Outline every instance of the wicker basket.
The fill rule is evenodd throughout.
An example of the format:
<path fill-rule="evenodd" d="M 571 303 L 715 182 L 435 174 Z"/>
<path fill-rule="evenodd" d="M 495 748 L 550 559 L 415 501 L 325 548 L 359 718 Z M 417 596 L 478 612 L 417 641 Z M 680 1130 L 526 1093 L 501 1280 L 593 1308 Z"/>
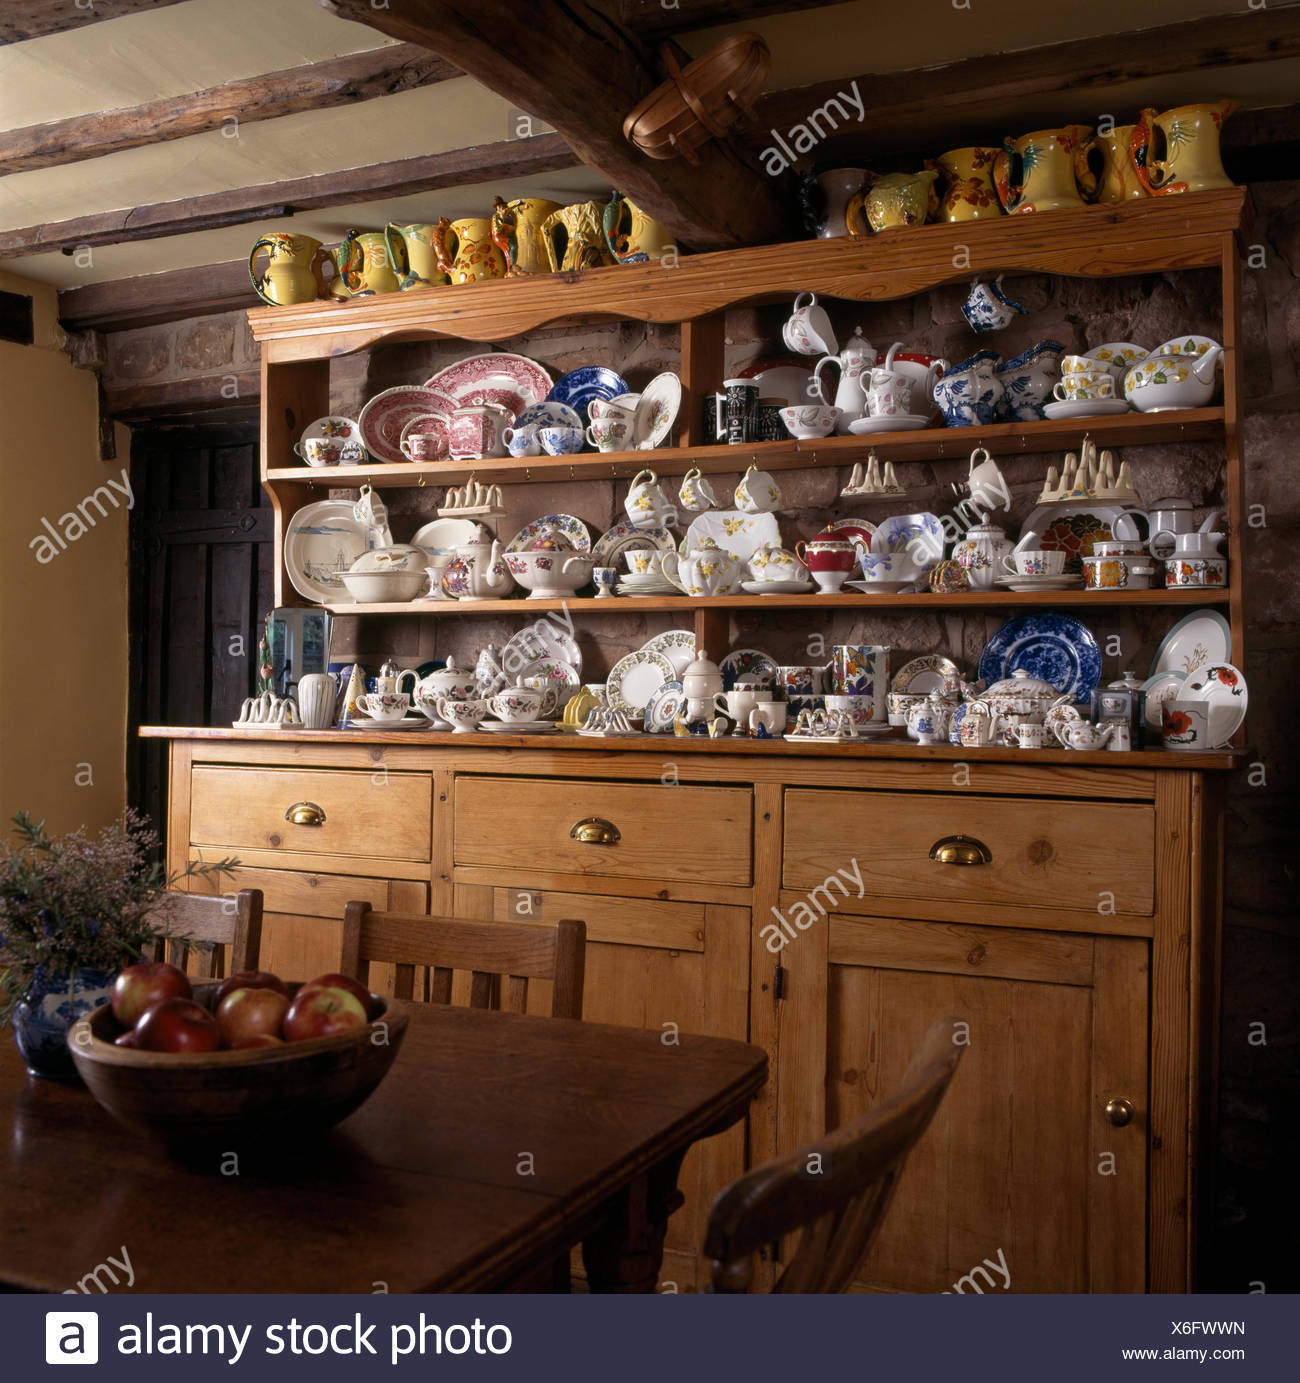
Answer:
<path fill-rule="evenodd" d="M 722 139 L 734 123 L 743 117 L 756 118 L 752 103 L 764 87 L 771 70 L 771 54 L 764 40 L 753 32 L 730 36 L 701 57 L 681 67 L 670 44 L 660 48 L 661 58 L 671 78 L 648 95 L 624 118 L 623 135 L 647 156 L 658 159 L 684 157 L 693 164 L 699 162 L 695 152 L 710 138 Z"/>

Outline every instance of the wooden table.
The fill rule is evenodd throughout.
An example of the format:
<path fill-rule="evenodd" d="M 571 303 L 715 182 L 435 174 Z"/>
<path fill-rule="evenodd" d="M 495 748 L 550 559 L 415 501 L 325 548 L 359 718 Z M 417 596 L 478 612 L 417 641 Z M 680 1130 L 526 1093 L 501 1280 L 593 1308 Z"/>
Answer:
<path fill-rule="evenodd" d="M 113 1292 L 393 1292 L 549 1290 L 580 1241 L 592 1291 L 654 1291 L 668 1216 L 678 1203 L 676 1172 L 690 1145 L 738 1121 L 766 1078 L 766 1055 L 734 1040 L 686 1036 L 666 1046 L 657 1032 L 448 1007 L 414 1005 L 406 1039 L 392 1070 L 368 1103 L 326 1136 L 271 1152 L 182 1163 L 113 1121 L 82 1087 L 27 1077 L 8 1032 L 0 1046 L 0 1141 L 5 1210 L 0 1219 L 0 1285 L 61 1293 L 126 1248 L 135 1282 L 120 1271 Z"/>

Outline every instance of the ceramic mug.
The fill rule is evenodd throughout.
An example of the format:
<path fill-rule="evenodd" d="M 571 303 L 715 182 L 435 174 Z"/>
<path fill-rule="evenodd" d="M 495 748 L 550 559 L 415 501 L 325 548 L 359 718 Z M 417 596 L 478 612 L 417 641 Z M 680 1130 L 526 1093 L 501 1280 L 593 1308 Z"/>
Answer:
<path fill-rule="evenodd" d="M 1002 564 L 1008 573 L 1030 576 L 1057 575 L 1063 574 L 1066 554 L 1062 550 L 1027 549 L 1014 551 L 1004 556 Z"/>
<path fill-rule="evenodd" d="M 1115 383 L 1113 375 L 1107 370 L 1065 374 L 1053 387 L 1053 397 L 1059 401 L 1077 402 L 1113 398 L 1115 393 Z"/>
<path fill-rule="evenodd" d="M 446 437 L 430 433 L 409 433 L 400 441 L 399 448 L 409 461 L 421 462 L 446 459 L 448 453 Z"/>
<path fill-rule="evenodd" d="M 1186 751 L 1206 750 L 1209 746 L 1208 733 L 1208 709 L 1205 703 L 1170 698 L 1161 704 L 1162 745 L 1167 749 Z"/>
<path fill-rule="evenodd" d="M 751 733 L 755 733 L 761 724 L 770 736 L 776 736 L 783 732 L 787 723 L 788 706 L 786 702 L 766 701 L 758 701 L 748 715 L 748 727 Z"/>
<path fill-rule="evenodd" d="M 718 505 L 709 481 L 704 478 L 699 468 L 695 467 L 688 471 L 679 489 L 679 501 L 683 509 L 692 512 L 703 512 Z"/>
<path fill-rule="evenodd" d="M 384 693 L 367 693 L 358 697 L 356 703 L 359 709 L 369 717 L 382 721 L 393 721 L 402 719 L 410 708 L 410 697 L 408 693 L 400 692 L 386 692 Z"/>
<path fill-rule="evenodd" d="M 875 698 L 881 695 L 887 687 L 889 646 L 869 645 L 837 645 L 832 646 L 828 670 L 829 688 L 833 693 L 858 697 Z"/>
<path fill-rule="evenodd" d="M 1025 749 L 1041 749 L 1047 747 L 1049 732 L 1045 724 L 1035 723 L 1019 724 L 1016 730 L 1017 741 L 1020 748 Z"/>
<path fill-rule="evenodd" d="M 724 393 L 713 396 L 716 413 L 716 435 L 718 440 L 735 445 L 755 441 L 756 417 L 759 394 L 759 384 L 755 379 L 736 378 L 724 381 Z"/>
<path fill-rule="evenodd" d="M 781 493 L 770 474 L 751 465 L 736 488 L 734 495 L 734 502 L 737 508 L 752 514 L 770 512 L 780 504 Z"/>
<path fill-rule="evenodd" d="M 900 374 L 884 369 L 874 369 L 871 374 L 871 384 L 867 392 L 867 408 L 871 417 L 891 417 L 909 415 L 911 407 L 912 386 L 910 381 Z"/>
<path fill-rule="evenodd" d="M 654 472 L 650 470 L 641 470 L 632 480 L 624 505 L 629 520 L 634 527 L 641 529 L 675 525 L 677 517 L 675 508 L 666 498 Z"/>
<path fill-rule="evenodd" d="M 760 702 L 755 688 L 751 685 L 743 686 L 737 685 L 732 691 L 714 694 L 713 703 L 715 710 L 730 717 L 740 725 L 747 725 L 750 713 Z M 761 704 L 771 704 L 769 701 Z"/>
<path fill-rule="evenodd" d="M 755 418 L 755 441 L 788 441 L 790 436 L 782 417 L 785 400 L 760 399 L 757 406 Z"/>
<path fill-rule="evenodd" d="M 824 681 L 824 668 L 816 666 L 787 665 L 779 667 L 775 685 L 784 690 L 788 696 L 817 696 L 823 691 Z"/>
<path fill-rule="evenodd" d="M 335 712 L 338 694 L 338 683 L 333 675 L 326 673 L 305 674 L 298 682 L 297 699 L 303 728 L 315 730 L 331 728 L 335 721 Z"/>
<path fill-rule="evenodd" d="M 1086 556 L 1081 559 L 1084 571 L 1085 588 L 1089 590 L 1120 590 L 1129 588 L 1129 568 L 1127 560 L 1121 557 L 1108 557 Z"/>
<path fill-rule="evenodd" d="M 1164 561 L 1166 587 L 1223 587 L 1226 581 L 1227 559 L 1222 557 L 1188 558 L 1174 557 Z"/>
<path fill-rule="evenodd" d="M 627 449 L 630 435 L 630 424 L 615 418 L 599 418 L 590 423 L 585 432 L 586 440 L 590 445 L 603 452 Z"/>

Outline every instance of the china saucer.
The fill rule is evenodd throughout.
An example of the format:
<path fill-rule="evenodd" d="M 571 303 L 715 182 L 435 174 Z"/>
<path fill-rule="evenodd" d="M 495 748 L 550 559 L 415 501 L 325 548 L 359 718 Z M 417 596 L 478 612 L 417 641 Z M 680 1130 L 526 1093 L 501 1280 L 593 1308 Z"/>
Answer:
<path fill-rule="evenodd" d="M 1066 573 L 1048 575 L 1009 575 L 997 577 L 994 584 L 1018 591 L 1047 590 L 1058 590 L 1082 586 L 1082 578 Z"/>
<path fill-rule="evenodd" d="M 480 724 L 479 729 L 493 733 L 519 733 L 523 734 L 555 732 L 559 728 L 556 722 L 540 720 L 514 723 L 484 720 Z"/>
<path fill-rule="evenodd" d="M 896 581 L 880 581 L 848 580 L 843 584 L 847 587 L 869 594 L 889 594 L 900 593 L 913 587 L 915 583 L 911 581 L 900 582 Z"/>
<path fill-rule="evenodd" d="M 865 417 L 856 419 L 849 423 L 849 431 L 854 435 L 864 435 L 894 431 L 920 430 L 930 425 L 930 418 L 925 415 L 895 415 L 897 416 Z"/>
<path fill-rule="evenodd" d="M 743 581 L 741 584 L 744 591 L 750 594 L 759 595 L 786 594 L 802 594 L 812 592 L 815 588 L 814 583 L 803 581 Z"/>
<path fill-rule="evenodd" d="M 1121 414 L 1132 410 L 1126 399 L 1103 398 L 1094 400 L 1056 401 L 1046 403 L 1043 408 L 1044 416 L 1050 420 L 1064 420 Z"/>

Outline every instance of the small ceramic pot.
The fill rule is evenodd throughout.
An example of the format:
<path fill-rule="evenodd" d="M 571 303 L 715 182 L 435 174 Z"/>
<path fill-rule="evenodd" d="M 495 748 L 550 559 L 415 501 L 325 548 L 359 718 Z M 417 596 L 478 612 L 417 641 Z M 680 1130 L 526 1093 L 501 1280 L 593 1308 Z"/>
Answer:
<path fill-rule="evenodd" d="M 594 567 L 592 571 L 592 579 L 597 588 L 597 598 L 614 597 L 619 578 L 618 568 L 608 567 Z"/>
<path fill-rule="evenodd" d="M 1017 727 L 1017 741 L 1020 748 L 1025 749 L 1041 749 L 1047 747 L 1049 732 L 1045 724 L 1022 724 Z"/>
<path fill-rule="evenodd" d="M 939 744 L 947 742 L 949 725 L 953 708 L 948 704 L 929 696 L 920 698 L 909 709 L 906 716 L 906 722 L 909 735 L 921 744 Z"/>
<path fill-rule="evenodd" d="M 1165 585 L 1170 588 L 1179 587 L 1189 588 L 1222 587 L 1226 582 L 1227 559 L 1222 557 L 1188 558 L 1173 557 L 1164 561 Z"/>
<path fill-rule="evenodd" d="M 1129 588 L 1129 563 L 1125 557 L 1112 557 L 1086 556 L 1081 558 L 1083 564 L 1085 588 L 1089 590 L 1121 590 Z"/>

